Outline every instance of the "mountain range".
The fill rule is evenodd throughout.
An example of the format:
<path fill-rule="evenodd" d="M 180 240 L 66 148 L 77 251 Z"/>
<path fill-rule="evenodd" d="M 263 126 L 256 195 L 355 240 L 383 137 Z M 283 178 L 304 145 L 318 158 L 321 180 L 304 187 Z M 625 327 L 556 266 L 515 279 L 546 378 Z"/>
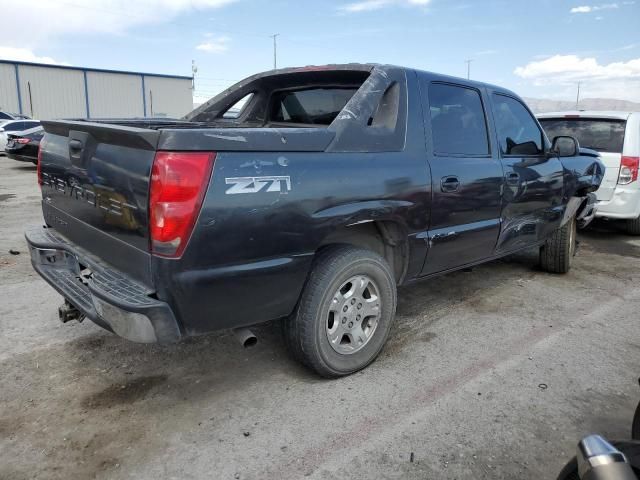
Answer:
<path fill-rule="evenodd" d="M 585 110 L 610 111 L 631 111 L 640 112 L 640 103 L 630 101 L 604 98 L 584 98 L 579 101 L 578 110 Z M 534 113 L 553 112 L 557 111 L 576 110 L 576 101 L 553 100 L 547 99 L 528 98 L 524 97 L 525 102 Z"/>

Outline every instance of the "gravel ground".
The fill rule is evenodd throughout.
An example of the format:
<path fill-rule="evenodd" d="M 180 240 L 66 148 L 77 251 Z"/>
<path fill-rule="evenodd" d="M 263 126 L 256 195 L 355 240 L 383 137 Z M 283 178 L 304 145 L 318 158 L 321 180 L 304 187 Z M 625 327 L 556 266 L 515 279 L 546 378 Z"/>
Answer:
<path fill-rule="evenodd" d="M 55 314 L 61 298 L 32 271 L 22 234 L 24 226 L 41 220 L 35 168 L 0 157 L 0 479 L 148 479 L 297 479 L 395 479 L 555 478 L 581 436 L 593 432 L 628 439 L 632 413 L 640 397 L 637 381 L 640 362 L 640 332 L 637 315 L 640 304 L 640 241 L 603 224 L 580 234 L 581 246 L 572 271 L 563 277 L 537 271 L 535 251 L 400 289 L 398 314 L 389 343 L 378 360 L 364 371 L 336 382 L 318 379 L 288 357 L 276 323 L 256 328 L 260 341 L 253 349 L 243 350 L 227 332 L 189 339 L 173 346 L 139 345 L 117 338 L 89 322 L 60 325 Z"/>

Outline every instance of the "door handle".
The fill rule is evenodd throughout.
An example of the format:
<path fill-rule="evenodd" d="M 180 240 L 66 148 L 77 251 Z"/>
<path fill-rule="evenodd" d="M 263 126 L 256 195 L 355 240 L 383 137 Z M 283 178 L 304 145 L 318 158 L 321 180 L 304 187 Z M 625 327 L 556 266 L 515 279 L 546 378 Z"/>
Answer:
<path fill-rule="evenodd" d="M 82 141 L 75 139 L 69 141 L 69 148 L 73 150 L 80 150 L 83 148 L 83 144 Z"/>
<path fill-rule="evenodd" d="M 512 172 L 507 175 L 507 184 L 512 185 L 518 185 L 520 180 L 520 176 L 517 172 Z"/>
<path fill-rule="evenodd" d="M 441 179 L 441 192 L 453 192 L 457 191 L 460 185 L 460 182 L 457 176 L 446 176 Z"/>

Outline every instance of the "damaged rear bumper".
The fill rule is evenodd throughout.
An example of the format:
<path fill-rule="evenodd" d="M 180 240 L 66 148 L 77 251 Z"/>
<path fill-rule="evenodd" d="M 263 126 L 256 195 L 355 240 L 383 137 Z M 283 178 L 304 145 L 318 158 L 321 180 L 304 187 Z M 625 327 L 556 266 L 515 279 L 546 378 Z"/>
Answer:
<path fill-rule="evenodd" d="M 182 336 L 174 314 L 168 304 L 151 297 L 152 290 L 99 261 L 49 228 L 38 226 L 27 229 L 25 236 L 30 249 L 31 261 L 34 268 L 46 281 L 83 314 L 97 324 L 131 341 L 147 343 L 168 343 L 176 341 Z"/>

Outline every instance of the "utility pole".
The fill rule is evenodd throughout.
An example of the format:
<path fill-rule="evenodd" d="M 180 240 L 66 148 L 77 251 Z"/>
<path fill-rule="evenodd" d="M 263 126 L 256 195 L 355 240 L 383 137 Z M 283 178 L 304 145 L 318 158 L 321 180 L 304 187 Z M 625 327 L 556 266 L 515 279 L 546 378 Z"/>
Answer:
<path fill-rule="evenodd" d="M 470 79 L 470 70 L 471 62 L 474 60 L 472 59 L 468 59 L 464 62 L 467 64 L 467 79 Z"/>
<path fill-rule="evenodd" d="M 273 34 L 269 36 L 273 39 L 273 68 L 277 70 L 277 37 L 281 34 Z"/>
<path fill-rule="evenodd" d="M 196 74 L 198 70 L 194 60 L 192 60 L 192 90 L 195 91 L 195 74 Z"/>
<path fill-rule="evenodd" d="M 578 82 L 577 87 L 576 105 L 576 110 L 579 110 L 579 106 L 580 90 L 580 82 Z"/>

